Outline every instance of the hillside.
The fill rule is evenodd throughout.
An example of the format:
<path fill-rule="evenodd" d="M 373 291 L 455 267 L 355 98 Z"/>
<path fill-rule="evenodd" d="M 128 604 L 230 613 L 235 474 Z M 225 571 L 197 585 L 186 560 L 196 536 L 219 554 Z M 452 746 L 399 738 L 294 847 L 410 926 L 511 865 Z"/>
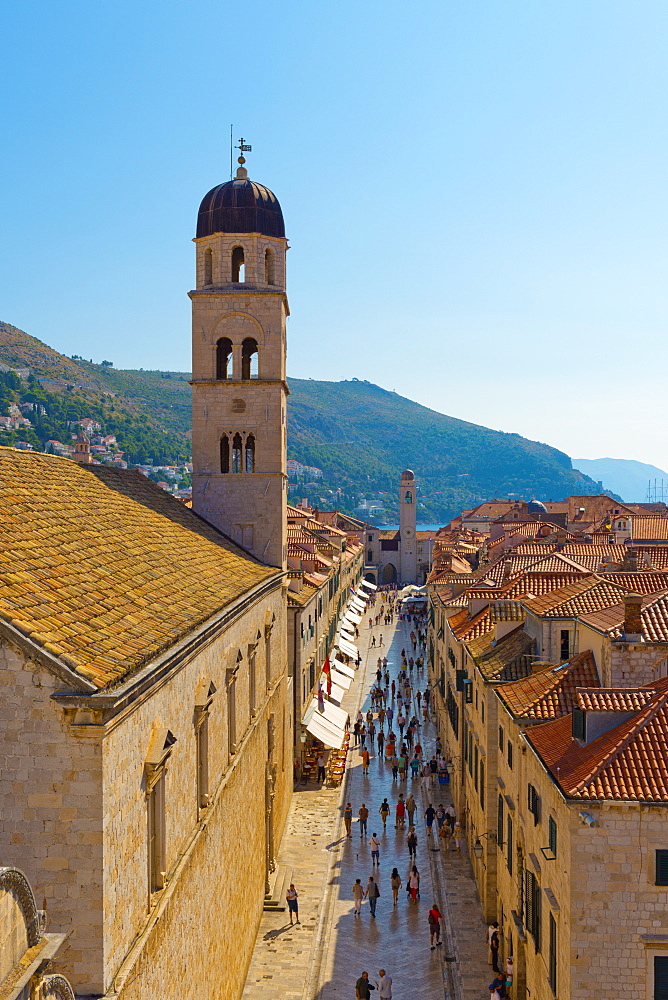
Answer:
<path fill-rule="evenodd" d="M 290 379 L 288 456 L 323 470 L 325 478 L 316 485 L 299 486 L 298 492 L 316 503 L 332 501 L 332 491 L 336 491 L 336 504 L 353 512 L 361 496 L 386 508 L 388 521 L 397 517 L 397 477 L 405 466 L 414 469 L 420 484 L 419 521 L 444 520 L 466 506 L 485 498 L 511 495 L 555 500 L 571 493 L 594 493 L 594 482 L 573 469 L 567 454 L 515 434 L 496 431 L 444 415 L 370 383 L 358 381 L 330 382 Z M 133 462 L 145 461 L 154 452 L 167 461 L 170 447 L 177 462 L 189 451 L 190 413 L 189 373 L 117 370 L 109 363 L 95 364 L 80 358 L 66 358 L 40 341 L 7 324 L 0 324 L 0 363 L 15 369 L 29 368 L 39 380 L 43 391 L 75 401 L 103 424 L 105 433 L 115 433 Z"/>
<path fill-rule="evenodd" d="M 632 460 L 602 458 L 593 460 L 587 459 L 573 459 L 573 465 L 585 474 L 603 482 L 604 488 L 619 494 L 625 502 L 644 502 L 648 499 L 647 492 L 649 481 L 654 487 L 654 480 L 657 480 L 657 487 L 661 489 L 661 481 L 665 482 L 665 488 L 668 493 L 668 473 L 655 466 Z M 653 497 L 649 500 L 655 499 L 662 500 L 663 496 Z"/>

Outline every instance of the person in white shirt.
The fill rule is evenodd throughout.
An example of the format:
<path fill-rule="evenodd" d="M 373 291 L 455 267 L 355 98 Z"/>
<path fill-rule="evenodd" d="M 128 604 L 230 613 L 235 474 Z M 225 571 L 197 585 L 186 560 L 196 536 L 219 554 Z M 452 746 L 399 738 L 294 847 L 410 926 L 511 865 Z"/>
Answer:
<path fill-rule="evenodd" d="M 371 848 L 372 861 L 372 865 L 379 865 L 379 852 L 380 842 L 375 831 L 369 841 L 369 845 Z"/>
<path fill-rule="evenodd" d="M 392 1000 L 392 978 L 386 974 L 386 970 L 382 969 L 379 972 L 379 979 L 377 985 L 379 992 L 378 996 L 380 1000 Z"/>

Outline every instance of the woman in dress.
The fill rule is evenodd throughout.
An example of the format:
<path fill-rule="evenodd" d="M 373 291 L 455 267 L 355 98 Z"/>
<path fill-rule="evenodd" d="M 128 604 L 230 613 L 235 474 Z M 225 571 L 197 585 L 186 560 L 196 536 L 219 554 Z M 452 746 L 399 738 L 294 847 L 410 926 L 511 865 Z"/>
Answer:
<path fill-rule="evenodd" d="M 397 907 L 398 899 L 398 893 L 402 886 L 402 882 L 397 869 L 395 866 L 392 871 L 390 878 L 391 878 L 391 885 L 393 897 L 393 905 Z"/>

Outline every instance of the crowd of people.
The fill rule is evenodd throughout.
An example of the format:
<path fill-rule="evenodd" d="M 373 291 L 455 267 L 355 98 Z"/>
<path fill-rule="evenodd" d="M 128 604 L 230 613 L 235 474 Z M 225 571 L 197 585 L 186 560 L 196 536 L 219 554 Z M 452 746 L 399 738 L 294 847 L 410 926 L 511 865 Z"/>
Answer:
<path fill-rule="evenodd" d="M 367 649 L 384 649 L 383 631 L 376 636 L 375 630 L 392 626 L 398 619 L 405 642 L 395 665 L 391 653 L 378 656 L 367 712 L 358 711 L 354 722 L 351 745 L 358 749 L 362 771 L 364 801 L 349 799 L 342 808 L 346 841 L 353 841 L 353 822 L 359 832 L 359 841 L 370 849 L 372 872 L 366 880 L 357 876 L 351 888 L 354 920 L 361 920 L 365 903 L 371 920 L 377 920 L 379 902 L 387 891 L 393 912 L 399 907 L 402 889 L 409 907 L 420 907 L 421 876 L 417 861 L 420 844 L 427 850 L 461 853 L 464 833 L 448 795 L 449 764 L 438 736 L 429 729 L 431 693 L 425 674 L 427 628 L 426 615 L 403 610 L 395 592 L 377 593 L 367 624 L 372 633 Z M 501 972 L 498 958 L 500 934 L 497 924 L 487 939 L 495 978 L 488 990 L 492 1000 L 508 999 L 512 976 L 512 962 Z M 376 989 L 379 1000 L 392 1000 L 392 978 L 385 969 L 380 969 L 374 982 L 365 970 L 355 983 L 356 1000 L 367 1000 Z M 394 860 L 406 850 L 405 876 L 398 865 L 393 865 L 385 878 L 380 877 L 388 825 L 393 818 L 397 839 L 390 849 Z M 432 901 L 424 922 L 432 952 L 442 945 L 441 929 L 443 918 L 436 901 Z M 382 778 L 392 773 L 392 796 L 373 795 L 376 772 Z M 288 899 L 291 920 L 298 917 L 297 892 L 291 884 Z M 375 760 L 374 775 L 370 775 L 371 760 Z"/>

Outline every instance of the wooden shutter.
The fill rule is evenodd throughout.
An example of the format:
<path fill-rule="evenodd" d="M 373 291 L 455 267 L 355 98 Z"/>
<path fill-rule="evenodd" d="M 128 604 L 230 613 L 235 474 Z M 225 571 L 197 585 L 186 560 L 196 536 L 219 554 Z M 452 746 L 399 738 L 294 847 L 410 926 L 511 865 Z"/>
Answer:
<path fill-rule="evenodd" d="M 668 885 L 668 850 L 662 849 L 660 850 L 656 850 L 656 879 L 655 884 L 661 886 Z"/>

